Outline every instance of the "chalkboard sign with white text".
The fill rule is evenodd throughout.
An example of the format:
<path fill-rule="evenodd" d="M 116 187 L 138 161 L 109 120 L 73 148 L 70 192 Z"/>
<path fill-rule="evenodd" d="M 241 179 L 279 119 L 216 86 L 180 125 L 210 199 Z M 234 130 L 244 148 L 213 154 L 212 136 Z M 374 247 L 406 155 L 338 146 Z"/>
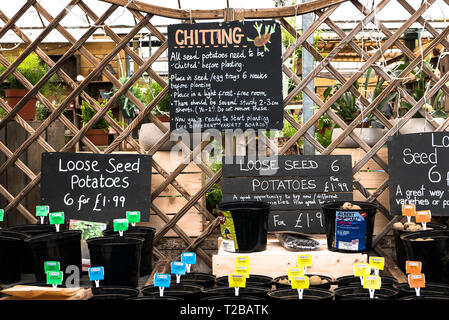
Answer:
<path fill-rule="evenodd" d="M 223 201 L 262 201 L 271 203 L 272 207 L 268 222 L 269 232 L 325 233 L 324 220 L 319 204 L 332 201 L 348 201 L 353 199 L 352 174 L 351 155 L 289 155 L 284 156 L 260 158 L 244 157 L 223 157 Z"/>
<path fill-rule="evenodd" d="M 426 133 L 408 134 L 389 137 L 388 144 L 389 180 L 390 211 L 392 215 L 398 215 L 402 213 L 401 209 L 403 204 L 415 204 L 417 210 L 431 210 L 432 216 L 449 216 L 449 132 L 430 132 Z"/>
<path fill-rule="evenodd" d="M 126 217 L 126 211 L 140 211 L 142 221 L 149 221 L 151 201 L 151 185 L 152 157 L 148 155 L 126 154 L 92 154 L 84 153 L 48 152 L 42 154 L 41 204 L 49 205 L 52 211 L 63 211 L 67 220 L 72 219 L 108 223 L 114 219 Z"/>
<path fill-rule="evenodd" d="M 222 130 L 229 129 L 283 129 L 283 114 L 281 40 L 281 28 L 278 22 L 271 20 L 262 21 L 240 21 L 212 23 L 178 24 L 168 26 L 169 85 L 170 101 L 170 130 L 182 128 L 188 131 L 214 129 Z"/>

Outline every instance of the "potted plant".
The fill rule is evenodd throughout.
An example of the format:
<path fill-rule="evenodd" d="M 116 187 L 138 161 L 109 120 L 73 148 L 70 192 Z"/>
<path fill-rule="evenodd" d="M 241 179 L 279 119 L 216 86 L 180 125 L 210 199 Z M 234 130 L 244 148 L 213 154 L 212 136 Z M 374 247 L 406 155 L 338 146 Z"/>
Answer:
<path fill-rule="evenodd" d="M 36 53 L 32 53 L 26 57 L 17 68 L 17 71 L 21 73 L 32 85 L 35 85 L 45 74 L 47 70 L 47 65 L 43 63 L 40 57 Z M 28 91 L 16 77 L 12 73 L 6 78 L 9 85 L 5 90 L 5 99 L 10 106 L 13 107 L 26 95 Z M 36 111 L 36 98 L 32 96 L 19 111 L 18 114 L 25 120 L 34 120 Z M 48 90 L 49 86 L 52 86 L 52 80 L 57 76 L 55 75 L 39 90 L 42 92 Z M 0 72 L 3 72 L 7 69 L 2 65 L 0 65 Z M 15 58 L 9 57 L 10 62 L 13 62 Z"/>
<path fill-rule="evenodd" d="M 86 133 L 86 137 L 93 143 L 98 146 L 103 146 L 108 145 L 108 136 L 110 124 L 106 120 L 102 118 L 93 125 Z M 83 125 L 87 124 L 94 116 L 97 112 L 84 100 L 82 100 L 81 109 L 81 114 L 79 114 L 81 118 Z M 107 100 L 102 101 L 104 102 L 98 104 L 102 109 L 107 102 Z M 113 118 L 112 110 L 109 109 L 106 114 Z"/>

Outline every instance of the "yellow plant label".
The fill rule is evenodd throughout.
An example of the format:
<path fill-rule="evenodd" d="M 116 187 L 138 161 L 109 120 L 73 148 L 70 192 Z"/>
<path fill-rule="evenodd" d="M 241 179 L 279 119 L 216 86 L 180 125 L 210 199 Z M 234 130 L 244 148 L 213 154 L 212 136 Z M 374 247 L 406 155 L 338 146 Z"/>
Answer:
<path fill-rule="evenodd" d="M 235 259 L 235 264 L 237 265 L 244 266 L 248 266 L 249 268 L 250 262 L 249 257 L 247 256 L 237 256 Z"/>
<path fill-rule="evenodd" d="M 370 257 L 369 260 L 369 264 L 371 268 L 375 268 L 379 270 L 384 270 L 384 267 L 385 261 L 383 257 Z"/>
<path fill-rule="evenodd" d="M 289 268 L 288 269 L 288 278 L 290 281 L 293 277 L 298 276 L 304 276 L 304 272 L 302 267 L 291 267 Z"/>
<path fill-rule="evenodd" d="M 245 276 L 245 277 L 249 277 L 250 271 L 248 266 L 236 265 L 235 268 L 234 273 L 237 274 L 241 274 Z"/>
<path fill-rule="evenodd" d="M 246 278 L 244 275 L 240 274 L 230 274 L 228 277 L 229 287 L 242 287 L 242 288 L 246 287 Z"/>
<path fill-rule="evenodd" d="M 291 280 L 292 289 L 308 289 L 309 287 L 309 277 L 307 276 L 293 276 Z"/>
<path fill-rule="evenodd" d="M 368 263 L 356 263 L 353 268 L 354 274 L 354 276 L 358 276 L 361 277 L 370 275 L 370 267 Z"/>
<path fill-rule="evenodd" d="M 311 267 L 312 265 L 312 256 L 309 254 L 300 254 L 302 255 L 298 255 L 297 259 L 297 263 L 298 267 Z"/>
<path fill-rule="evenodd" d="M 368 289 L 379 290 L 381 287 L 381 280 L 380 276 L 372 275 L 368 275 L 370 276 L 364 276 L 363 287 L 363 288 Z"/>
<path fill-rule="evenodd" d="M 415 216 L 415 205 L 413 204 L 403 204 L 402 207 L 402 216 Z"/>

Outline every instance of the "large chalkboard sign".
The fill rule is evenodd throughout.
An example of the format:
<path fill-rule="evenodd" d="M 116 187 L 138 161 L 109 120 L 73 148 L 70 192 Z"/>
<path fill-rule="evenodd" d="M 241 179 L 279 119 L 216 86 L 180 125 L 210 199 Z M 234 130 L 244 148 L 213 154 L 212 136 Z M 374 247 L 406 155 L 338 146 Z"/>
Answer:
<path fill-rule="evenodd" d="M 223 157 L 223 201 L 247 201 L 251 200 L 268 202 L 273 204 L 268 223 L 270 232 L 324 233 L 324 218 L 320 209 L 320 204 L 331 201 L 345 201 L 353 199 L 351 155 L 302 155 L 298 156 L 291 155 L 270 158 L 228 157 Z"/>
<path fill-rule="evenodd" d="M 449 216 L 449 132 L 433 132 L 431 133 L 424 133 L 400 135 L 389 138 L 388 145 L 390 209 L 391 215 L 398 215 L 402 213 L 401 210 L 402 204 L 415 204 L 418 210 L 423 210 L 430 209 L 433 216 Z"/>
<path fill-rule="evenodd" d="M 182 24 L 168 25 L 169 84 L 170 102 L 170 130 L 182 128 L 192 132 L 195 127 L 203 131 L 212 128 L 221 130 L 230 129 L 282 129 L 283 124 L 282 89 L 281 31 L 279 23 L 272 20 L 258 21 Z M 201 121 L 201 128 L 197 123 Z"/>
<path fill-rule="evenodd" d="M 83 220 L 108 223 L 114 219 L 126 217 L 126 211 L 141 211 L 141 221 L 149 221 L 151 200 L 150 196 L 151 188 L 152 156 L 148 155 L 124 154 L 99 154 L 55 152 L 42 153 L 41 204 L 49 205 L 51 211 L 64 211 L 67 223 L 69 219 Z"/>

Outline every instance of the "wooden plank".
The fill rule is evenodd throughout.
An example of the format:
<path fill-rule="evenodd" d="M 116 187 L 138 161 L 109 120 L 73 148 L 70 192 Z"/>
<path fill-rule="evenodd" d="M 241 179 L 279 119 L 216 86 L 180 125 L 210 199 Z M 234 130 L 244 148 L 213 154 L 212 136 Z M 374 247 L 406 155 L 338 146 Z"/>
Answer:
<path fill-rule="evenodd" d="M 190 174 L 181 174 L 177 176 L 176 180 L 184 189 L 192 195 L 196 194 L 200 190 L 202 186 L 201 173 L 194 173 Z M 162 175 L 158 174 L 152 174 L 152 180 L 151 182 L 152 186 L 152 190 L 156 189 L 159 185 L 165 181 L 165 179 Z M 176 196 L 181 194 L 170 184 L 161 192 L 160 196 Z"/>
<path fill-rule="evenodd" d="M 30 169 L 36 174 L 40 172 L 41 168 L 41 154 L 45 151 L 41 145 L 40 146 L 36 140 L 27 150 L 24 154 L 26 154 L 27 161 L 26 163 L 29 169 Z M 35 206 L 40 204 L 40 186 L 38 185 L 27 194 L 26 199 L 26 207 L 30 212 L 35 213 Z M 29 124 L 33 129 L 37 129 L 42 123 L 42 121 L 30 121 Z M 41 134 L 42 139 L 46 139 L 47 131 L 46 131 Z"/>
<path fill-rule="evenodd" d="M 190 237 L 195 237 L 199 236 L 202 232 L 203 227 L 202 224 L 202 215 L 193 213 L 187 213 L 178 221 L 177 225 Z M 166 224 L 159 216 L 155 214 L 151 214 L 149 222 L 142 222 L 138 225 L 154 227 L 158 232 Z M 172 230 L 166 233 L 165 237 L 180 237 Z M 171 218 L 175 215 L 167 215 Z"/>
<path fill-rule="evenodd" d="M 388 178 L 388 174 L 386 172 L 382 171 L 360 171 L 354 175 L 354 178 L 358 180 L 365 188 L 370 189 L 376 189 L 383 184 L 384 180 Z"/>
<path fill-rule="evenodd" d="M 303 252 L 312 255 L 313 266 L 309 268 L 307 272 L 325 275 L 329 276 L 334 279 L 341 276 L 349 275 L 353 273 L 353 265 L 358 262 L 362 263 L 367 261 L 367 255 L 359 253 L 348 254 L 344 253 L 334 252 L 327 250 L 326 236 L 322 235 L 315 235 L 313 238 L 319 242 L 321 246 L 318 250 Z M 270 238 L 267 243 L 267 250 L 261 252 L 247 253 L 245 255 L 249 256 L 251 263 L 251 273 L 275 277 L 287 274 L 288 267 L 297 266 L 297 256 L 302 252 L 297 252 L 289 251 L 282 247 L 277 239 Z M 213 274 L 218 277 L 227 275 L 234 272 L 235 257 L 241 254 L 227 252 L 220 246 L 217 254 L 212 257 Z"/>
<path fill-rule="evenodd" d="M 167 214 L 171 213 L 175 213 L 179 211 L 187 202 L 187 201 L 184 197 L 180 196 L 166 196 L 162 197 L 158 197 L 152 201 L 153 204 L 157 206 L 160 210 Z M 193 207 L 187 212 L 194 213 L 199 213 L 199 211 L 194 207 Z"/>
<path fill-rule="evenodd" d="M 167 151 L 157 151 L 153 156 L 153 158 L 166 172 L 171 173 L 181 164 L 184 159 L 186 155 L 177 154 L 173 152 Z M 187 166 L 182 172 L 185 173 L 194 173 L 201 172 L 201 169 L 194 162 L 190 162 Z"/>
<path fill-rule="evenodd" d="M 359 161 L 367 154 L 364 150 L 360 148 L 336 148 L 330 153 L 335 155 L 342 154 L 350 154 L 352 157 L 352 162 L 354 166 Z M 378 163 L 371 159 L 361 167 L 361 170 L 382 170 Z M 377 154 L 382 160 L 388 163 L 388 150 L 385 146 L 385 148 L 380 148 Z"/>
<path fill-rule="evenodd" d="M 0 185 L 2 185 L 5 189 L 9 189 L 7 187 L 7 172 L 3 172 L 0 176 Z M 6 144 L 6 129 L 5 127 L 0 129 L 0 142 L 2 142 L 5 146 Z M 0 194 L 0 208 L 5 208 L 7 204 L 7 198 Z M 0 163 L 4 163 L 6 161 L 6 157 L 4 153 L 0 151 Z"/>

